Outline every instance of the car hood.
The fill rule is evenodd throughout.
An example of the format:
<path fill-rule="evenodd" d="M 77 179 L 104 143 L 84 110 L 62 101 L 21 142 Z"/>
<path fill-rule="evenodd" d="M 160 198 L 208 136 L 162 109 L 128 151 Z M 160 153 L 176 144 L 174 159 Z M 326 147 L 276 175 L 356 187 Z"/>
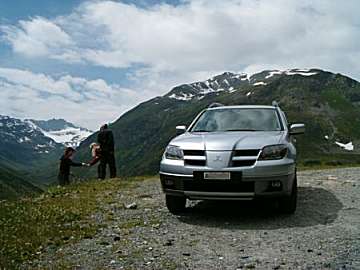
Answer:
<path fill-rule="evenodd" d="M 178 146 L 183 149 L 215 151 L 229 151 L 237 149 L 261 149 L 267 145 L 272 145 L 281 143 L 285 135 L 285 131 L 257 132 L 245 132 L 207 132 L 191 133 L 187 132 L 173 139 L 169 144 Z"/>

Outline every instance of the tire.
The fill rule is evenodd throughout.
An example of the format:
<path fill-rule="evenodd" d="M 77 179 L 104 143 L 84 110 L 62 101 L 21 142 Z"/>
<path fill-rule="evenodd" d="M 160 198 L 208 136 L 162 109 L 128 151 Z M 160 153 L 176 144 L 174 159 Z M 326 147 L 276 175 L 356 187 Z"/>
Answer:
<path fill-rule="evenodd" d="M 178 196 L 166 195 L 166 205 L 170 213 L 175 214 L 179 214 L 185 211 L 186 199 L 185 197 Z"/>
<path fill-rule="evenodd" d="M 291 195 L 280 199 L 280 203 L 279 208 L 280 208 L 280 212 L 286 214 L 292 214 L 296 211 L 297 203 L 297 194 L 298 190 L 297 185 L 297 178 L 295 174 L 295 177 L 292 188 Z"/>

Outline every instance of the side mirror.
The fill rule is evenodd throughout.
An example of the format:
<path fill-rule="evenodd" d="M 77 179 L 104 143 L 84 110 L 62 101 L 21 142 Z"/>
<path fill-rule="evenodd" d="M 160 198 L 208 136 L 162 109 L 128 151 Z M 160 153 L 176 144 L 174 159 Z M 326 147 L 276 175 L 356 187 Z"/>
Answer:
<path fill-rule="evenodd" d="M 296 123 L 298 124 L 291 124 L 289 130 L 289 134 L 291 135 L 295 135 L 304 134 L 305 132 L 305 125 L 301 123 Z"/>
<path fill-rule="evenodd" d="M 178 135 L 182 134 L 186 132 L 186 126 L 184 125 L 179 125 L 181 126 L 176 126 L 176 134 Z"/>

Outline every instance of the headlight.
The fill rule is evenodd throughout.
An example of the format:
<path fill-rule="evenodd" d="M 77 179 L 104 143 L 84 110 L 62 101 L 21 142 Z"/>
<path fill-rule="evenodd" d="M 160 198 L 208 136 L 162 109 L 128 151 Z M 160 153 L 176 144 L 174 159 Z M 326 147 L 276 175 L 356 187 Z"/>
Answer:
<path fill-rule="evenodd" d="M 176 146 L 168 145 L 165 151 L 165 158 L 175 160 L 182 160 L 184 156 L 182 149 Z"/>
<path fill-rule="evenodd" d="M 262 152 L 259 158 L 259 160 L 278 160 L 284 158 L 287 154 L 288 149 L 286 145 L 280 144 L 282 145 L 273 145 L 267 146 L 262 149 Z"/>

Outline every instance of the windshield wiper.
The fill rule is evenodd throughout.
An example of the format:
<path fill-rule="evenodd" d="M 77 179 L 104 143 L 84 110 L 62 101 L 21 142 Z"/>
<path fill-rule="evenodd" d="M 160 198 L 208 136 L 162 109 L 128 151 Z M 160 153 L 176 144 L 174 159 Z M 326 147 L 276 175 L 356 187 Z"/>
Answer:
<path fill-rule="evenodd" d="M 260 130 L 250 129 L 228 129 L 226 130 L 224 131 L 258 131 Z"/>
<path fill-rule="evenodd" d="M 193 130 L 195 131 L 191 131 L 194 132 L 211 132 L 208 130 Z"/>

